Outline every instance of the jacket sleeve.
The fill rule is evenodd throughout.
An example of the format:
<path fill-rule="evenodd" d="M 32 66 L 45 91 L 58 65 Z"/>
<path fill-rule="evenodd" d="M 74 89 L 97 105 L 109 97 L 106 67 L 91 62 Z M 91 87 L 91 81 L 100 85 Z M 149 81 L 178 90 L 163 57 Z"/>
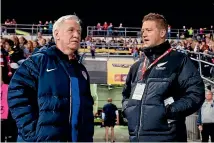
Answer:
<path fill-rule="evenodd" d="M 200 108 L 198 116 L 197 123 L 198 127 L 200 125 L 202 125 L 201 113 L 201 109 Z"/>
<path fill-rule="evenodd" d="M 27 60 L 23 62 L 19 68 L 18 68 L 13 77 L 11 80 L 8 91 L 8 104 L 13 118 L 15 119 L 17 126 L 19 134 L 22 138 L 25 141 L 32 142 L 30 141 L 35 141 L 36 124 L 37 124 L 38 113 L 37 96 L 37 86 L 39 71 L 38 73 L 38 68 L 35 63 L 31 58 L 28 58 Z"/>
<path fill-rule="evenodd" d="M 122 93 L 123 98 L 122 99 L 122 110 L 124 111 L 128 102 L 131 92 L 131 85 L 132 81 L 133 69 L 133 65 L 130 69 L 126 79 L 126 81 L 124 85 L 124 87 Z"/>
<path fill-rule="evenodd" d="M 168 111 L 167 115 L 169 116 L 169 119 L 175 119 L 183 118 L 192 114 L 199 110 L 203 103 L 205 99 L 205 87 L 202 79 L 198 71 L 191 61 L 187 56 L 185 56 L 181 65 L 180 71 L 178 75 L 178 85 L 180 90 L 182 94 L 179 100 L 176 101 L 169 106 L 167 110 Z"/>

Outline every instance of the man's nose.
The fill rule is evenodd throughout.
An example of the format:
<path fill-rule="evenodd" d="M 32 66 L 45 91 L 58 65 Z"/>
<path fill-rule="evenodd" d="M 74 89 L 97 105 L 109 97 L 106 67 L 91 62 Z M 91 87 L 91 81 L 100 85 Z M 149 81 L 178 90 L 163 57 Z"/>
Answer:
<path fill-rule="evenodd" d="M 80 35 L 78 31 L 74 31 L 73 36 L 74 37 L 79 39 L 80 37 Z"/>
<path fill-rule="evenodd" d="M 144 31 L 142 34 L 143 39 L 144 38 L 147 37 L 147 32 Z"/>

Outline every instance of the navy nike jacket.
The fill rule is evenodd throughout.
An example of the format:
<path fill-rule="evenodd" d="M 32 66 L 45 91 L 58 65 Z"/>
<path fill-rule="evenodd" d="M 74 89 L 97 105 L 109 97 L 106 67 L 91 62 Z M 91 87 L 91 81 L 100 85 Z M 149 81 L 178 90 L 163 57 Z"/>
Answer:
<path fill-rule="evenodd" d="M 93 120 L 93 99 L 90 92 L 90 85 L 88 72 L 85 67 L 76 60 L 69 61 L 67 56 L 62 53 L 56 46 L 51 46 L 51 47 L 43 49 L 27 59 L 16 72 L 11 81 L 9 86 L 8 99 L 9 107 L 13 117 L 16 121 L 18 129 L 18 141 L 35 142 L 67 142 L 65 141 L 74 142 L 85 142 L 83 141 L 92 142 L 93 140 L 94 127 Z"/>

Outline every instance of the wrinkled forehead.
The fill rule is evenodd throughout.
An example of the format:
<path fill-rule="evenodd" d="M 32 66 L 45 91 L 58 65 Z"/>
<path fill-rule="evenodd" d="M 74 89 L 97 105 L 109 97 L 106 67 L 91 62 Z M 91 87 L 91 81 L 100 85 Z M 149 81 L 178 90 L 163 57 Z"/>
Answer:
<path fill-rule="evenodd" d="M 66 30 L 71 28 L 78 31 L 81 31 L 81 27 L 79 22 L 75 20 L 71 19 L 67 19 L 69 20 L 65 20 L 61 25 L 60 28 L 65 29 L 66 29 Z"/>

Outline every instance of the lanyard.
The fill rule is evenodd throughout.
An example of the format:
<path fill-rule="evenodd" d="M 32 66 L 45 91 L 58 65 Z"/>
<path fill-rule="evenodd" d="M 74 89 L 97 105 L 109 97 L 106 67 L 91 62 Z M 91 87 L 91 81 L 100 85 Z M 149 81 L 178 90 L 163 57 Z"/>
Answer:
<path fill-rule="evenodd" d="M 141 69 L 142 73 L 141 80 L 142 80 L 144 75 L 147 70 L 148 70 L 154 65 L 161 59 L 168 54 L 173 50 L 173 48 L 169 48 L 171 49 L 168 49 L 165 53 L 160 56 L 153 62 L 148 66 L 148 69 L 146 66 L 147 58 L 145 57 L 143 65 L 142 70 Z"/>

